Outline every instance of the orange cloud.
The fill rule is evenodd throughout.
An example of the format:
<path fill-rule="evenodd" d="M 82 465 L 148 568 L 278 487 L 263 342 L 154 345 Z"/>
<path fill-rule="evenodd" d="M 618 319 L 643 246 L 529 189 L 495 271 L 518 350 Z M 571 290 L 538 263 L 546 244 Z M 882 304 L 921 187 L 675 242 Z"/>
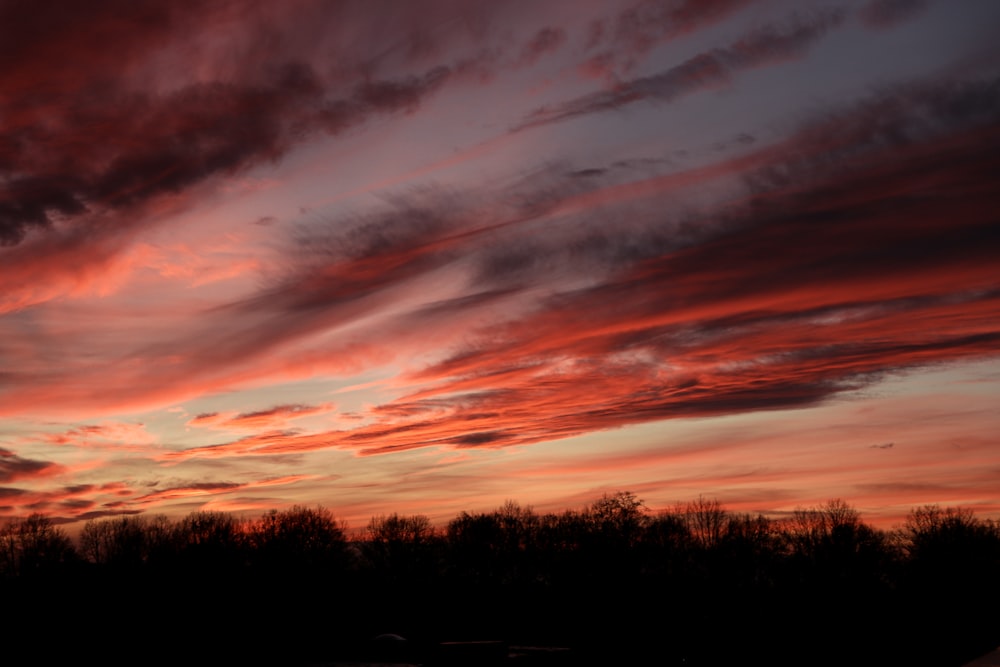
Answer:
<path fill-rule="evenodd" d="M 156 449 L 157 437 L 148 432 L 143 424 L 104 421 L 103 423 L 77 426 L 58 433 L 46 433 L 30 438 L 31 440 L 53 445 L 83 449 L 107 449 L 115 451 L 122 451 L 146 453 Z"/>
<path fill-rule="evenodd" d="M 159 489 L 133 498 L 129 502 L 139 505 L 161 503 L 165 501 L 222 494 L 227 494 L 256 488 L 288 485 L 312 478 L 312 475 L 290 475 L 286 476 L 241 483 L 229 482 L 214 482 L 196 483 Z"/>
<path fill-rule="evenodd" d="M 205 427 L 234 430 L 272 430 L 281 428 L 287 425 L 289 421 L 315 415 L 329 413 L 335 409 L 335 405 L 330 403 L 314 406 L 295 404 L 280 405 L 266 410 L 242 413 L 233 412 L 200 414 L 187 422 L 188 426 Z"/>

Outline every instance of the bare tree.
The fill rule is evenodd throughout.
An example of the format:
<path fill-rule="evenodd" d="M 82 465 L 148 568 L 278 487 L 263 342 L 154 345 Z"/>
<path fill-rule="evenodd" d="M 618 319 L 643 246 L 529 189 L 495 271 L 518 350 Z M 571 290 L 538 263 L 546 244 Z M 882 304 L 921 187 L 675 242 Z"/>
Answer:
<path fill-rule="evenodd" d="M 145 563 L 158 540 L 156 539 L 161 520 L 157 519 L 151 520 L 144 516 L 122 516 L 114 518 L 88 521 L 81 532 L 80 539 L 80 549 L 84 558 L 94 563 L 134 566 Z"/>
<path fill-rule="evenodd" d="M 697 500 L 688 502 L 680 512 L 684 518 L 692 536 L 697 543 L 704 547 L 710 547 L 719 543 L 725 532 L 728 519 L 727 514 L 717 499 L 710 500 L 700 495 Z"/>
<path fill-rule="evenodd" d="M 0 531 L 0 573 L 17 576 L 22 576 L 46 570 L 73 560 L 76 555 L 69 538 L 62 530 L 54 526 L 49 518 L 39 513 L 35 513 L 24 518 L 11 520 Z"/>
<path fill-rule="evenodd" d="M 250 546 L 254 549 L 256 558 L 272 565 L 293 566 L 310 566 L 331 565 L 343 556 L 346 545 L 345 531 L 329 510 L 322 507 L 312 509 L 302 506 L 294 506 L 286 511 L 272 510 L 255 521 L 246 524 L 245 529 Z"/>
<path fill-rule="evenodd" d="M 371 542 L 382 544 L 399 544 L 404 543 L 419 544 L 425 541 L 433 535 L 433 530 L 429 518 L 424 515 L 403 516 L 395 513 L 389 515 L 381 515 L 372 517 L 367 527 L 368 536 Z"/>

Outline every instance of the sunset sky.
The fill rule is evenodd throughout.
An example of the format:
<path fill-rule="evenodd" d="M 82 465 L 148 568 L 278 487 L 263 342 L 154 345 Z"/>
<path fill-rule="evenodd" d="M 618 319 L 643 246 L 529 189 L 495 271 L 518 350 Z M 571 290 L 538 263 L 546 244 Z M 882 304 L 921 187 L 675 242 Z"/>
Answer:
<path fill-rule="evenodd" d="M 489 510 L 511 498 L 544 512 L 580 507 L 607 492 L 630 489 L 655 510 L 705 495 L 739 511 L 785 512 L 842 497 L 875 524 L 890 528 L 917 504 L 959 505 L 1000 517 L 1000 3 L 995 0 L 513 0 L 149 0 L 0 0 L 0 519 L 41 512 L 75 530 L 87 519 L 120 514 L 225 510 L 246 516 L 295 504 L 324 505 L 356 529 L 381 512 L 424 513 L 439 525 L 463 510 Z"/>

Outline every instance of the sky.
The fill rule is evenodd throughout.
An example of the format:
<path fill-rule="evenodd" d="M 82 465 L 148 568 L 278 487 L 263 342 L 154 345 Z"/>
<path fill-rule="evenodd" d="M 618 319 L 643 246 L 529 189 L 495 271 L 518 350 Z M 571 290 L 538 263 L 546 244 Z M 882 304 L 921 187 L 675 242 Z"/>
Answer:
<path fill-rule="evenodd" d="M 512 499 L 541 511 L 576 510 L 607 492 L 630 490 L 655 511 L 705 495 L 732 510 L 778 515 L 840 497 L 880 527 L 896 525 L 913 506 L 937 503 L 1000 517 L 1000 4 L 993 0 L 508 0 L 299 0 L 234 2 L 226 0 L 0 0 L 0 519 L 40 512 L 74 531 L 87 520 L 120 515 L 227 511 L 250 517 L 272 508 L 322 505 L 357 529 L 379 513 L 426 514 L 439 526 L 463 511 L 486 511 Z"/>

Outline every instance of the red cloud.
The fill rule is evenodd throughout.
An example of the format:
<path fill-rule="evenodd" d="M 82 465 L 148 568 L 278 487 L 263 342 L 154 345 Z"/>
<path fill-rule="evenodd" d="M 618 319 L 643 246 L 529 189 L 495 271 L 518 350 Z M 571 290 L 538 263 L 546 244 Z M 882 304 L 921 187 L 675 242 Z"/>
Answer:
<path fill-rule="evenodd" d="M 995 191 L 987 185 L 996 169 L 1000 132 L 987 126 L 887 148 L 871 142 L 864 163 L 850 161 L 851 168 L 801 170 L 764 188 L 758 179 L 755 195 L 728 213 L 730 220 L 720 228 L 709 228 L 707 239 L 645 258 L 594 286 L 557 296 L 501 326 L 490 326 L 467 338 L 467 349 L 412 373 L 408 379 L 424 388 L 372 411 L 370 424 L 346 431 L 304 435 L 276 432 L 221 445 L 170 453 L 165 458 L 267 455 L 334 447 L 356 448 L 363 453 L 382 453 L 427 446 L 492 447 L 539 442 L 647 421 L 813 405 L 845 391 L 864 387 L 883 373 L 927 364 L 1000 354 L 996 315 L 1000 310 L 1000 278 L 996 270 Z M 839 150 L 837 132 L 808 131 L 785 146 L 797 162 L 804 153 Z M 764 149 L 776 169 L 781 151 Z"/>

